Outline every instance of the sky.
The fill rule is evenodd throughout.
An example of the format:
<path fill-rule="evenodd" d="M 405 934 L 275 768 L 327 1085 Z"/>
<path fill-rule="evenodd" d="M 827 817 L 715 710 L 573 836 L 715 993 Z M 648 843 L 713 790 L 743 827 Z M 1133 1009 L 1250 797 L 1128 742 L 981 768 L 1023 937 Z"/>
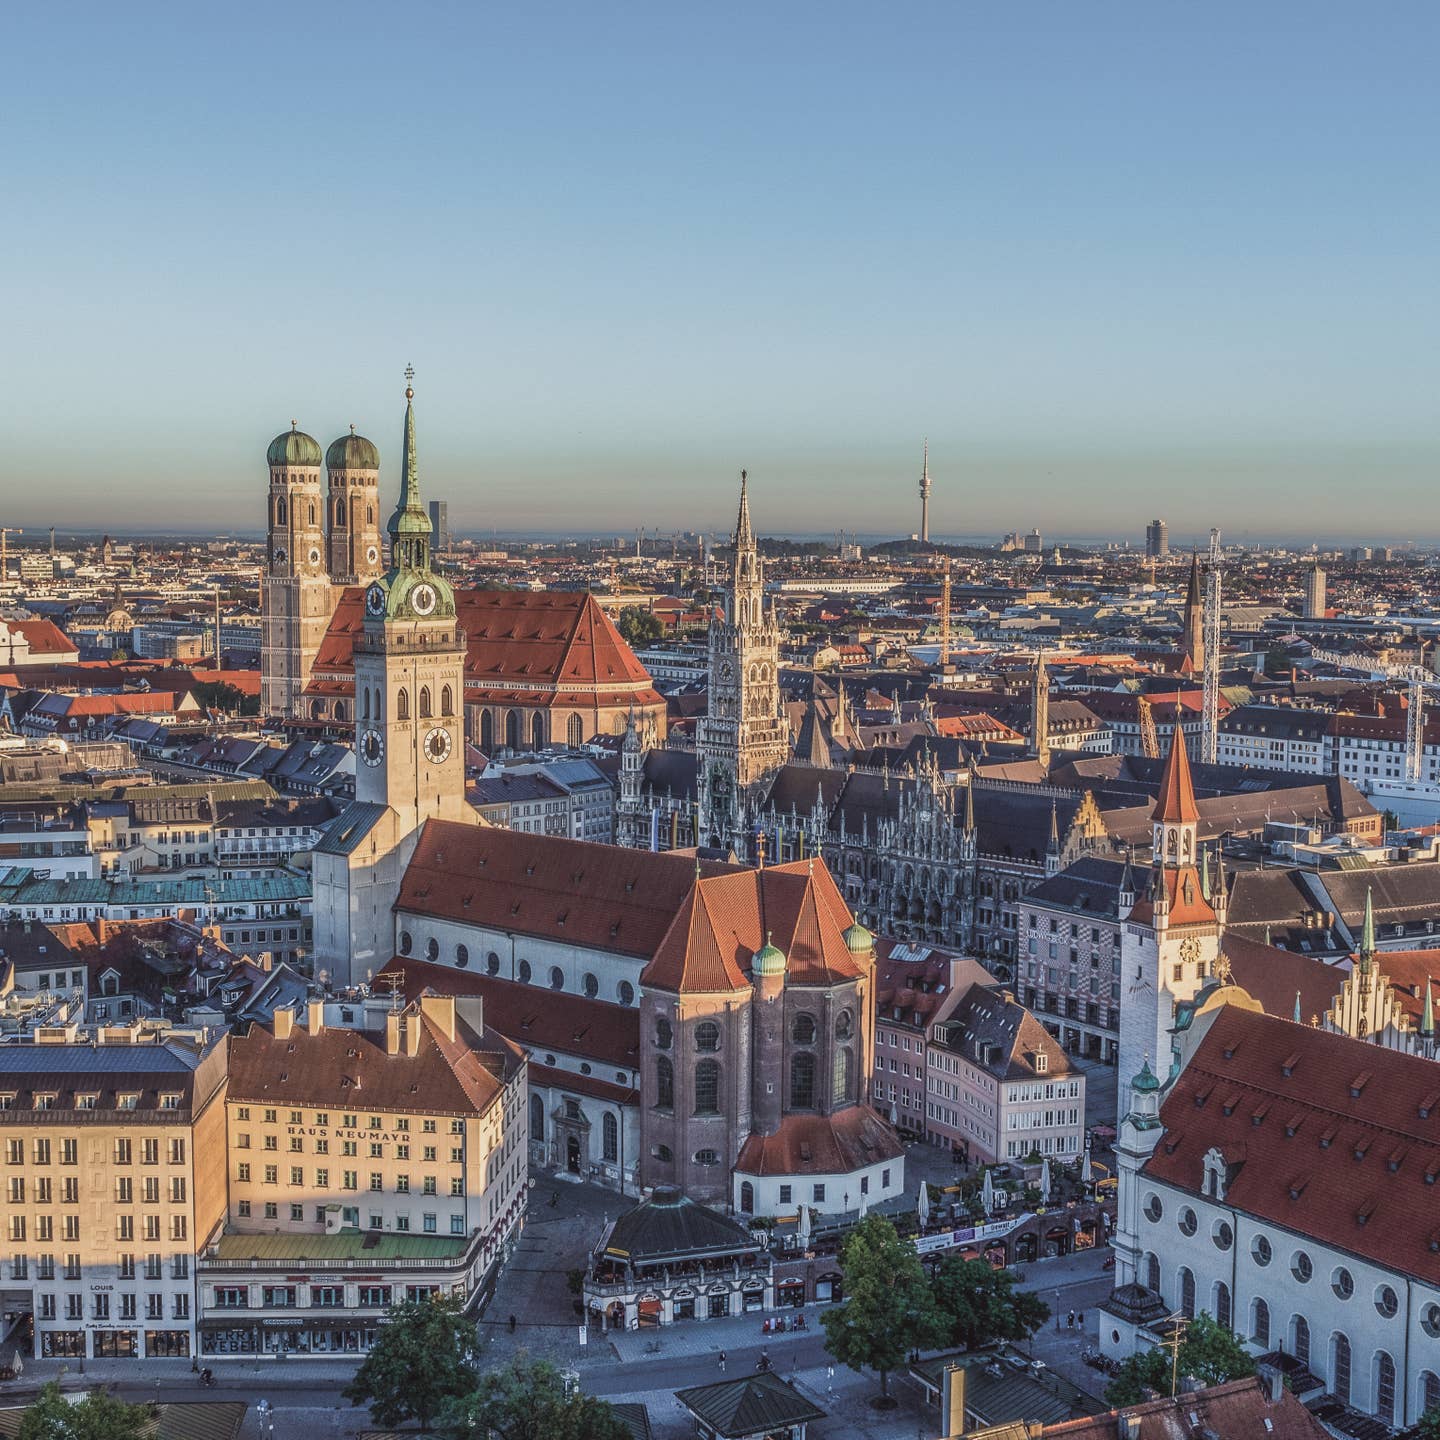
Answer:
<path fill-rule="evenodd" d="M 1219 524 L 1228 538 L 1437 539 L 1437 169 L 1436 4 L 1265 0 L 859 4 L 159 4 L 12 7 L 8 10 L 0 75 L 0 524 L 256 531 L 263 523 L 266 443 L 294 418 L 324 445 L 353 423 L 380 446 L 386 490 L 396 485 L 406 363 L 414 365 L 422 485 L 462 532 L 729 528 L 742 465 L 761 533 L 916 530 L 921 446 L 929 436 L 933 535 L 984 535 L 1037 526 L 1047 535 L 1141 537 L 1146 519 L 1164 515 L 1178 543 Z"/>

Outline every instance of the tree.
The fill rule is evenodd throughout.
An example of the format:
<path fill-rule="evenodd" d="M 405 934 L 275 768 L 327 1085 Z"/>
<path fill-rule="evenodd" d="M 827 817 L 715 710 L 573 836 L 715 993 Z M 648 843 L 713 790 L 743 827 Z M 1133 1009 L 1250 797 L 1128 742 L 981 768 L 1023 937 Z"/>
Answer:
<path fill-rule="evenodd" d="M 16 1433 L 17 1440 L 139 1440 L 150 1419 L 150 1406 L 128 1404 L 99 1391 L 94 1391 L 72 1404 L 63 1394 L 58 1383 L 53 1381 L 44 1386 L 37 1401 L 25 1410 Z"/>
<path fill-rule="evenodd" d="M 945 1326 L 939 1316 L 913 1242 L 900 1238 L 890 1221 L 874 1214 L 866 1216 L 849 1234 L 840 1253 L 846 1299 L 823 1315 L 827 1352 L 856 1372 L 869 1367 L 879 1373 L 881 1384 L 880 1403 L 889 1405 L 888 1376 L 915 1348 L 928 1348 L 944 1342 Z"/>
<path fill-rule="evenodd" d="M 1422 1440 L 1440 1440 L 1440 1407 L 1432 1406 L 1421 1415 L 1417 1423 L 1416 1430 Z"/>
<path fill-rule="evenodd" d="M 471 1322 L 462 1314 L 458 1300 L 435 1296 L 423 1300 L 399 1302 L 390 1308 L 373 1345 L 342 1394 L 353 1405 L 368 1404 L 375 1424 L 389 1428 L 413 1419 L 424 1429 L 428 1427 L 445 1400 L 469 1394 L 475 1387 L 477 1375 L 472 1359 L 474 1335 Z"/>
<path fill-rule="evenodd" d="M 1207 1387 L 1255 1374 L 1255 1363 L 1234 1333 L 1216 1322 L 1207 1312 L 1201 1312 L 1187 1327 L 1179 1349 L 1178 1362 L 1173 1364 L 1169 1350 L 1155 1349 L 1133 1355 L 1123 1362 L 1115 1379 L 1105 1388 L 1106 1402 L 1116 1408 L 1140 1402 L 1147 1388 L 1169 1396 L 1173 1378 L 1190 1375 Z"/>
<path fill-rule="evenodd" d="M 617 627 L 622 637 L 632 648 L 641 647 L 658 641 L 664 633 L 662 622 L 644 607 L 633 606 L 622 609 L 618 618 Z"/>
<path fill-rule="evenodd" d="M 522 1354 L 515 1357 L 506 1368 L 485 1374 L 472 1392 L 443 1402 L 436 1427 L 440 1434 L 459 1440 L 558 1440 L 630 1440 L 630 1431 L 608 1402 L 576 1391 L 568 1392 L 559 1371 L 546 1361 L 531 1362 Z"/>
<path fill-rule="evenodd" d="M 1017 1277 L 1011 1270 L 996 1270 L 982 1259 L 966 1260 L 952 1254 L 941 1261 L 930 1284 L 931 1293 L 947 1334 L 944 1343 L 972 1349 L 1000 1340 L 1019 1340 L 1027 1338 L 1044 1324 L 1051 1314 L 1047 1304 L 1034 1293 L 1015 1289 Z"/>

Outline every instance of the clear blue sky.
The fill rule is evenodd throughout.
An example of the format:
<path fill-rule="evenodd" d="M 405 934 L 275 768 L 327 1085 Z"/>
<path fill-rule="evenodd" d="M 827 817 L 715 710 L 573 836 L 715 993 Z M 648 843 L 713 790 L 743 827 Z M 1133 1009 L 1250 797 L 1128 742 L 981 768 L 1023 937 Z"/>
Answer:
<path fill-rule="evenodd" d="M 377 442 L 393 483 L 406 361 L 416 366 L 423 481 L 461 528 L 727 527 L 740 465 L 750 466 L 762 530 L 913 530 L 922 436 L 930 435 L 936 532 L 1132 533 L 1157 512 L 1183 537 L 1219 522 L 1228 534 L 1437 536 L 1437 97 L 1440 7 L 1428 3 L 1174 3 L 438 5 L 160 5 L 13 6 L 0 47 L 4 293 L 0 377 L 4 523 L 260 526 L 266 442 L 294 416 L 324 444 L 352 421 Z"/>

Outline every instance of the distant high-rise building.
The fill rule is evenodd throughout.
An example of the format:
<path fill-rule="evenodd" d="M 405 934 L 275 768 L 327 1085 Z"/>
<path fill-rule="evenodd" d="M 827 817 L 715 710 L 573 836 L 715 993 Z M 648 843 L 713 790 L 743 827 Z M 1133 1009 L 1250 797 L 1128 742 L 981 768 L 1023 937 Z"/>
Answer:
<path fill-rule="evenodd" d="M 1030 533 L 1021 538 L 1021 549 L 1026 552 L 1040 554 L 1043 550 L 1043 539 L 1038 529 L 1033 529 Z"/>
<path fill-rule="evenodd" d="M 1154 559 L 1166 559 L 1169 553 L 1168 526 L 1165 520 L 1157 518 L 1151 521 L 1146 528 L 1146 557 Z"/>
<path fill-rule="evenodd" d="M 448 551 L 451 545 L 451 534 L 448 527 L 448 503 L 443 500 L 432 500 L 427 503 L 437 551 Z"/>
<path fill-rule="evenodd" d="M 1303 618 L 1308 619 L 1324 618 L 1326 611 L 1326 572 L 1317 564 L 1307 574 L 1305 586 L 1303 608 Z"/>
<path fill-rule="evenodd" d="M 928 469 L 928 437 L 925 442 L 922 475 L 919 482 L 919 491 L 922 503 L 921 525 L 919 534 L 919 538 L 922 543 L 929 543 L 929 527 L 928 510 L 932 484 Z"/>

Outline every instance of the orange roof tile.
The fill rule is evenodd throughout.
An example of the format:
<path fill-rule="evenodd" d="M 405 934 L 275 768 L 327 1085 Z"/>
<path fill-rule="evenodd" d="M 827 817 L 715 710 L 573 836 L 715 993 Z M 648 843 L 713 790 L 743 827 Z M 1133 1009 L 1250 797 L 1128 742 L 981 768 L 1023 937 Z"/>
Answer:
<path fill-rule="evenodd" d="M 1172 743 L 1152 819 L 1164 823 L 1191 824 L 1198 822 L 1199 814 L 1195 799 L 1192 777 L 1182 727 L 1176 724 L 1172 731 Z"/>

